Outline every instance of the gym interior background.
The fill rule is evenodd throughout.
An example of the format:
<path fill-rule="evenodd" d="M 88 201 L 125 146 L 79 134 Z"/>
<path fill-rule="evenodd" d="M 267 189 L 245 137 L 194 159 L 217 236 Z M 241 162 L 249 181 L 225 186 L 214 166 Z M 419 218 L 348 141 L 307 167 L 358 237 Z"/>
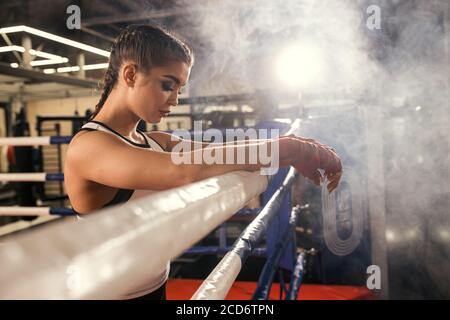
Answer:
<path fill-rule="evenodd" d="M 398 0 L 392 1 L 370 0 L 322 2 L 311 0 L 260 0 L 256 1 L 182 0 L 129 1 L 103 0 L 0 0 L 0 136 L 70 136 L 82 125 L 99 100 L 102 76 L 108 61 L 106 54 L 113 40 L 125 26 L 135 23 L 156 23 L 172 30 L 193 46 L 195 61 L 189 82 L 172 114 L 158 124 L 141 124 L 149 130 L 192 129 L 193 120 L 203 120 L 205 128 L 251 127 L 265 121 L 289 124 L 292 119 L 300 118 L 302 133 L 331 145 L 340 153 L 351 178 L 341 185 L 340 202 L 334 236 L 326 235 L 327 218 L 321 202 L 320 191 L 301 178 L 295 182 L 293 200 L 310 206 L 308 212 L 297 221 L 297 247 L 307 250 L 315 249 L 318 253 L 309 260 L 304 283 L 352 285 L 365 286 L 368 266 L 376 264 L 381 268 L 382 281 L 377 297 L 395 299 L 450 299 L 450 98 L 450 3 L 446 0 Z M 67 144 L 37 147 L 2 148 L 0 163 L 1 172 L 62 172 Z M 70 207 L 62 182 L 15 183 L 2 181 L 0 187 L 0 205 Z M 217 261 L 215 255 L 187 255 L 180 258 L 172 271 L 172 277 L 204 278 Z M 1 235 L 20 232 L 49 223 L 58 217 L 0 217 Z M 254 257 L 240 275 L 240 280 L 255 281 L 263 259 Z M 228 242 L 232 242 L 243 229 L 243 221 L 228 222 Z M 218 241 L 220 230 L 216 230 L 201 242 L 205 245 Z M 336 237 L 349 245 L 344 248 L 335 243 Z M 356 229 L 359 233 L 356 241 L 350 236 Z M 257 207 L 259 199 L 248 207 Z"/>

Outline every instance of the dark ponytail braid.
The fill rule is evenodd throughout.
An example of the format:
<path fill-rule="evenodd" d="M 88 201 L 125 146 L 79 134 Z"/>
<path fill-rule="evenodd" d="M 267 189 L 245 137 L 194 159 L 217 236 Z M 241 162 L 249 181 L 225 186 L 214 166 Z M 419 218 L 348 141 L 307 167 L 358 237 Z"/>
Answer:
<path fill-rule="evenodd" d="M 103 83 L 103 90 L 99 101 L 95 107 L 95 109 L 91 115 L 90 114 L 89 120 L 92 120 L 99 112 L 103 106 L 114 86 L 117 80 L 117 72 L 113 70 L 110 63 L 105 73 Z"/>

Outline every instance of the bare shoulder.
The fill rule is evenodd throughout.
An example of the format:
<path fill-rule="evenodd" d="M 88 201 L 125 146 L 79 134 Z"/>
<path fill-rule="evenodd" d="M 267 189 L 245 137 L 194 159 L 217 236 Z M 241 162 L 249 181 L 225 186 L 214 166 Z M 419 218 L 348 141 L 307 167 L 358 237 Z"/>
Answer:
<path fill-rule="evenodd" d="M 66 159 L 70 160 L 74 160 L 82 158 L 86 158 L 86 155 L 92 154 L 92 152 L 98 153 L 114 144 L 120 143 L 121 142 L 105 132 L 97 131 L 81 131 L 76 134 L 72 139 L 67 150 Z"/>

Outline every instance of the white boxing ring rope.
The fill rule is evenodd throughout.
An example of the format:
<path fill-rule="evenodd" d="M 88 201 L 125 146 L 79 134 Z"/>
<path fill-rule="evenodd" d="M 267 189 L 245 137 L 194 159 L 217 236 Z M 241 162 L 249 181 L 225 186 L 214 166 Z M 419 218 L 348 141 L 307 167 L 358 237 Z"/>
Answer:
<path fill-rule="evenodd" d="M 17 146 L 23 146 L 44 145 L 50 145 L 50 137 L 48 136 L 46 137 L 16 137 L 0 138 L 0 146 L 10 145 Z"/>
<path fill-rule="evenodd" d="M 0 173 L 0 181 L 22 182 L 42 182 L 46 181 L 46 173 Z"/>
<path fill-rule="evenodd" d="M 44 146 L 48 145 L 65 143 L 69 143 L 72 137 L 70 136 L 43 136 L 31 137 L 0 137 L 0 146 L 9 146 L 7 145 L 16 146 Z"/>
<path fill-rule="evenodd" d="M 34 207 L 12 206 L 3 206 L 1 207 L 0 208 L 0 215 L 13 216 L 35 216 L 50 215 L 50 207 Z"/>
<path fill-rule="evenodd" d="M 44 207 L 35 207 L 13 206 L 0 206 L 0 216 L 37 216 L 56 215 L 60 216 L 67 215 L 75 215 L 72 209 L 68 208 L 57 208 L 42 206 Z"/>
<path fill-rule="evenodd" d="M 240 209 L 250 200 L 264 191 L 268 183 L 268 177 L 255 172 L 239 172 L 230 173 L 185 186 L 165 191 L 111 208 L 104 209 L 86 217 L 81 221 L 69 219 L 33 230 L 24 234 L 13 235 L 1 246 L 0 255 L 1 270 L 0 275 L 0 299 L 114 299 L 138 286 L 142 285 L 156 270 L 161 270 L 167 261 L 175 258 L 180 255 Z M 77 275 L 77 281 L 73 282 L 74 271 Z"/>
<path fill-rule="evenodd" d="M 53 173 L 40 172 L 36 173 L 0 173 L 0 182 L 4 182 L 8 181 L 13 182 L 35 182 L 58 181 L 63 181 L 64 177 L 63 173 Z"/>

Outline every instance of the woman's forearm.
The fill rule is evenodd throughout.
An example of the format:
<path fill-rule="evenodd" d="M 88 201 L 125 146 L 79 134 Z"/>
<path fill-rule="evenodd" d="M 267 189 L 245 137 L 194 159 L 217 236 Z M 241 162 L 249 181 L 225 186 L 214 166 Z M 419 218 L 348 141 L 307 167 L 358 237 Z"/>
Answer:
<path fill-rule="evenodd" d="M 178 154 L 178 156 L 183 158 L 185 169 L 188 173 L 188 179 L 192 182 L 233 171 L 241 170 L 254 171 L 264 167 L 277 166 L 278 162 L 276 158 L 278 155 L 278 150 L 277 139 L 247 141 L 243 144 L 215 144 L 189 152 Z"/>
<path fill-rule="evenodd" d="M 201 142 L 190 140 L 183 140 L 179 143 L 184 143 L 183 148 L 186 150 L 192 150 L 205 148 L 210 147 L 232 146 L 234 145 L 241 144 L 250 144 L 271 141 L 273 141 L 278 138 L 273 138 L 271 139 L 260 139 L 242 140 L 227 142 Z"/>

